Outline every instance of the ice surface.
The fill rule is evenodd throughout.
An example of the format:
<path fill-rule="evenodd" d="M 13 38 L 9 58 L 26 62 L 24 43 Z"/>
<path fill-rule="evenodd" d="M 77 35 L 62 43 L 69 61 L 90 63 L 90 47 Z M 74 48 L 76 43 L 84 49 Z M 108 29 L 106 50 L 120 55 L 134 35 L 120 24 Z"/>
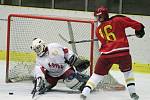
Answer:
<path fill-rule="evenodd" d="M 30 94 L 33 87 L 32 81 L 31 83 L 30 81 L 28 82 L 10 83 L 5 83 L 5 62 L 2 62 L 1 60 L 0 65 L 1 70 L 0 75 L 0 100 L 33 100 L 32 98 L 32 95 Z M 107 91 L 99 90 L 99 92 L 95 92 L 90 95 L 87 99 L 88 100 L 130 100 L 129 95 L 127 90 L 123 91 Z M 139 93 L 140 99 L 138 100 L 150 100 L 150 74 L 145 74 L 135 73 L 136 83 L 136 88 L 138 95 Z M 35 98 L 33 99 L 36 100 L 80 100 L 80 94 L 69 94 L 62 92 L 49 92 L 43 95 L 38 96 Z M 111 73 L 120 83 L 125 84 L 124 78 L 122 73 L 120 72 L 115 71 L 111 71 Z M 71 89 L 66 88 L 64 84 L 59 84 L 54 88 L 57 89 L 65 90 L 69 90 Z M 14 93 L 13 95 L 9 95 L 9 92 L 13 92 Z"/>

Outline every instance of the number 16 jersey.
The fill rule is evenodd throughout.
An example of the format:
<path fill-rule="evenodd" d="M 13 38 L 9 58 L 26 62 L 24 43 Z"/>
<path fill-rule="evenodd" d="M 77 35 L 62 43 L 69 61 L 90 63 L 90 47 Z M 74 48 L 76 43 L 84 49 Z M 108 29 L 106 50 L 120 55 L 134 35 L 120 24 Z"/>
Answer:
<path fill-rule="evenodd" d="M 129 45 L 127 37 L 125 31 L 126 28 L 130 27 L 136 30 L 140 30 L 142 27 L 141 23 L 140 23 L 125 16 L 124 16 L 119 15 L 115 16 L 111 18 L 107 21 L 103 22 L 97 27 L 96 31 L 96 35 L 98 39 L 101 43 L 101 48 L 98 50 L 102 53 L 101 54 L 105 55 L 116 54 L 114 55 L 119 56 L 129 54 Z"/>

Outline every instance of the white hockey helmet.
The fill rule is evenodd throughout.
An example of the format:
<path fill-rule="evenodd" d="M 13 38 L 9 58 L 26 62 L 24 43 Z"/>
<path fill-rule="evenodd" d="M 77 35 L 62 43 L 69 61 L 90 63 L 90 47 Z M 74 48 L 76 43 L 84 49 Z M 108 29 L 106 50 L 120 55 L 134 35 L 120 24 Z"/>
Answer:
<path fill-rule="evenodd" d="M 44 53 L 45 55 L 46 50 L 45 52 L 46 46 L 46 42 L 45 42 L 42 40 L 38 38 L 34 38 L 32 42 L 32 44 L 31 49 L 38 55 L 36 56 L 41 56 L 39 57 L 43 56 Z"/>

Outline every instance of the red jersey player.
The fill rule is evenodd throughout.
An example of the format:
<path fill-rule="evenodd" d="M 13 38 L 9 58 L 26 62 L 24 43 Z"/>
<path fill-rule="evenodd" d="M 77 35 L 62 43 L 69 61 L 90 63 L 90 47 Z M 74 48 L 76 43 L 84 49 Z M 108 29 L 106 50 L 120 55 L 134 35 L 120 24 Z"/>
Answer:
<path fill-rule="evenodd" d="M 133 100 L 138 100 L 139 98 L 135 90 L 135 81 L 132 70 L 132 63 L 131 56 L 129 50 L 129 45 L 125 31 L 126 28 L 130 27 L 134 29 L 135 29 L 135 34 L 138 38 L 142 38 L 143 37 L 145 33 L 144 29 L 144 25 L 126 16 L 118 15 L 114 16 L 110 18 L 109 17 L 107 8 L 103 6 L 99 7 L 101 8 L 96 9 L 95 13 L 94 11 L 94 16 L 96 16 L 98 20 L 101 24 L 96 28 L 96 35 L 98 39 L 101 43 L 101 48 L 98 50 L 101 52 L 101 56 L 98 59 L 95 67 L 95 71 L 87 82 L 85 87 L 82 92 L 81 96 L 82 98 L 86 98 L 91 91 L 92 90 L 96 87 L 99 82 L 103 79 L 104 75 L 107 75 L 110 69 L 113 64 L 118 64 L 120 69 L 122 73 L 123 71 L 124 76 L 130 96 Z"/>

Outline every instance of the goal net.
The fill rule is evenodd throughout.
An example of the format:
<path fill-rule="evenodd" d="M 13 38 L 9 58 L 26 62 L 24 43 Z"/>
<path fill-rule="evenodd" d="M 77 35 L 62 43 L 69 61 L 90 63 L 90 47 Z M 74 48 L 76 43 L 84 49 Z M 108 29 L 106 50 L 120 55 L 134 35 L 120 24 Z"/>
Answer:
<path fill-rule="evenodd" d="M 47 43 L 51 43 L 56 42 L 61 44 L 71 49 L 80 56 L 90 60 L 90 66 L 88 70 L 87 69 L 87 74 L 91 74 L 93 71 L 94 66 L 98 56 L 99 56 L 98 49 L 98 42 L 93 41 L 84 43 L 78 43 L 68 44 L 67 41 L 75 41 L 86 40 L 90 40 L 94 39 L 94 35 L 95 21 L 91 19 L 71 18 L 61 17 L 41 16 L 32 15 L 20 14 L 10 14 L 8 18 L 8 22 L 7 41 L 6 62 L 6 82 L 13 82 L 32 79 L 33 77 L 33 70 L 35 62 L 35 59 L 36 55 L 30 48 L 33 38 L 40 38 L 47 42 Z M 100 84 L 99 87 L 104 88 L 118 86 L 119 83 L 109 74 Z"/>

